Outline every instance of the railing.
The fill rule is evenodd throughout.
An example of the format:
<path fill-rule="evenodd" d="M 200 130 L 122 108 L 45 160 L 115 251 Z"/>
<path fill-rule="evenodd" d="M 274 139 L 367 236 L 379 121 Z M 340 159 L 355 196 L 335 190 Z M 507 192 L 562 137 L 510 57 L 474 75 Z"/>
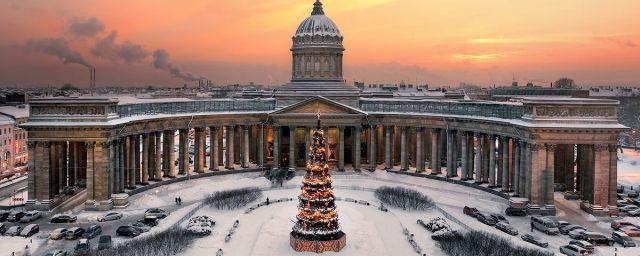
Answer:
<path fill-rule="evenodd" d="M 230 112 L 253 111 L 268 111 L 275 110 L 276 104 L 275 99 L 236 99 L 234 100 L 226 99 L 224 100 L 206 100 L 190 101 L 176 102 L 142 103 L 118 105 L 117 110 L 119 117 L 125 117 L 143 115 L 166 114 L 199 113 L 197 112 Z"/>
<path fill-rule="evenodd" d="M 442 114 L 457 115 L 478 116 L 499 118 L 508 119 L 518 119 L 522 117 L 523 113 L 523 107 L 519 105 L 505 103 L 485 102 L 444 101 L 418 100 L 375 100 L 361 99 L 360 106 L 363 111 L 368 112 L 405 113 L 425 113 Z"/>

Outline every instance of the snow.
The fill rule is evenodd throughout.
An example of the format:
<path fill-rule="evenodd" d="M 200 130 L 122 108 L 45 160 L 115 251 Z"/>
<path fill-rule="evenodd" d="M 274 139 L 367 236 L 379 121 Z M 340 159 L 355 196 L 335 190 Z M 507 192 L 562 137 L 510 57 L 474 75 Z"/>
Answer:
<path fill-rule="evenodd" d="M 2 236 L 0 239 L 0 248 L 2 248 L 2 255 L 14 255 L 11 253 L 15 253 L 15 256 L 19 256 L 26 255 L 27 251 L 31 254 L 35 253 L 40 246 L 49 239 L 38 239 L 37 236 L 43 235 L 41 232 L 30 238 L 25 238 L 18 236 L 10 237 L 12 236 Z"/>

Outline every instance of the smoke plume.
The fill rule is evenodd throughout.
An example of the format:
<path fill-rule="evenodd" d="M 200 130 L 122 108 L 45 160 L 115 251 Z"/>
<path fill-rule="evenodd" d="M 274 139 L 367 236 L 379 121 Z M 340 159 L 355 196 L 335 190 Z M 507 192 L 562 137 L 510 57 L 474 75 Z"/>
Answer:
<path fill-rule="evenodd" d="M 143 61 L 148 55 L 148 53 L 143 46 L 126 41 L 122 43 L 116 42 L 117 35 L 117 31 L 113 30 L 110 34 L 103 38 L 97 40 L 91 51 L 92 54 L 100 58 L 109 59 L 113 61 L 123 61 L 129 64 Z"/>
<path fill-rule="evenodd" d="M 81 54 L 75 51 L 70 48 L 67 41 L 63 38 L 39 38 L 37 39 L 31 39 L 26 42 L 25 47 L 28 51 L 35 52 L 43 53 L 52 56 L 56 57 L 62 60 L 64 64 L 79 64 L 88 67 L 92 66 L 83 58 Z"/>
<path fill-rule="evenodd" d="M 167 71 L 175 77 L 180 78 L 186 81 L 195 81 L 203 79 L 207 78 L 201 77 L 197 77 L 189 73 L 184 73 L 170 61 L 169 55 L 165 49 L 159 49 L 153 52 L 153 65 L 155 68 Z"/>
<path fill-rule="evenodd" d="M 85 19 L 79 18 L 75 18 L 77 19 L 72 20 L 69 26 L 69 32 L 74 35 L 81 37 L 93 37 L 105 30 L 105 26 L 104 23 L 95 17 L 90 17 Z"/>

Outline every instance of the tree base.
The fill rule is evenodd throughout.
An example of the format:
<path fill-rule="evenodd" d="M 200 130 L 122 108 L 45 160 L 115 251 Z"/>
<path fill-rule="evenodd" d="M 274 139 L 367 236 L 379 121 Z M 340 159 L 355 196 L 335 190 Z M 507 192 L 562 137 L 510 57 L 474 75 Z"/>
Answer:
<path fill-rule="evenodd" d="M 329 251 L 340 252 L 346 245 L 346 234 L 342 233 L 340 237 L 334 240 L 321 241 L 317 241 L 300 239 L 296 238 L 292 232 L 290 235 L 290 244 L 293 249 L 298 252 L 310 252 L 321 253 Z"/>

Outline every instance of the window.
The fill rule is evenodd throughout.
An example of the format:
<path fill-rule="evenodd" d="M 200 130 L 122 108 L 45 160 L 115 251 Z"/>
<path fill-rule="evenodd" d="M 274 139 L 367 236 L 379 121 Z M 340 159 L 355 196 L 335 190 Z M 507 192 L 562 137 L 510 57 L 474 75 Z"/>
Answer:
<path fill-rule="evenodd" d="M 314 70 L 317 72 L 321 71 L 320 70 L 320 63 L 316 61 L 314 65 Z"/>

